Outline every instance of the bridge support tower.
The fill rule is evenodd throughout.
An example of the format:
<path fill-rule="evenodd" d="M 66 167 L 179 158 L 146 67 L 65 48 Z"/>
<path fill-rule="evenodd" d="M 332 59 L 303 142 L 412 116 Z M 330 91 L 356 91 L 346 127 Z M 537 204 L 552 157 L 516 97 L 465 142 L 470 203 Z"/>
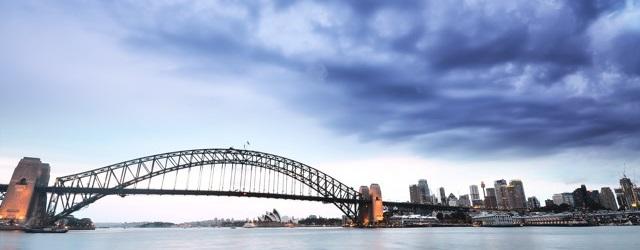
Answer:
<path fill-rule="evenodd" d="M 374 183 L 370 185 L 370 187 L 365 186 L 361 186 L 359 191 L 362 195 L 362 199 L 367 202 L 360 204 L 358 214 L 358 220 L 357 224 L 364 226 L 374 226 L 379 224 L 384 220 L 383 211 L 383 203 L 381 194 L 381 190 L 379 185 Z"/>
<path fill-rule="evenodd" d="M 38 158 L 25 157 L 21 159 L 14 171 L 11 179 L 4 199 L 0 205 L 0 220 L 20 225 L 41 225 L 47 222 L 46 205 L 47 207 L 47 194 L 44 192 L 38 192 L 36 187 L 47 187 L 50 175 L 50 164 L 44 163 Z"/>

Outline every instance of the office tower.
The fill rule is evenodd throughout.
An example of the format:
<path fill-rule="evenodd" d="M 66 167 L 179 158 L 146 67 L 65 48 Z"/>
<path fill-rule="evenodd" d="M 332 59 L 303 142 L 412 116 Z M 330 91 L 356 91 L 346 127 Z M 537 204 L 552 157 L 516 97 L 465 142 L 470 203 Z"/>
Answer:
<path fill-rule="evenodd" d="M 549 207 L 550 206 L 555 205 L 554 201 L 550 199 L 546 199 L 545 202 L 545 207 Z"/>
<path fill-rule="evenodd" d="M 552 197 L 553 204 L 557 205 L 561 205 L 564 202 L 562 194 L 554 194 Z"/>
<path fill-rule="evenodd" d="M 439 190 L 441 201 L 441 202 L 443 205 L 447 205 L 447 198 L 446 196 L 444 187 L 440 187 Z"/>
<path fill-rule="evenodd" d="M 468 194 L 465 194 L 460 196 L 457 202 L 457 206 L 462 207 L 470 207 L 471 205 L 470 198 Z"/>
<path fill-rule="evenodd" d="M 567 192 L 563 192 L 565 193 L 561 193 L 563 201 L 563 203 L 565 203 L 571 206 L 571 207 L 575 207 L 575 202 L 573 197 L 573 193 Z"/>
<path fill-rule="evenodd" d="M 586 206 L 586 200 L 588 195 L 587 192 L 586 187 L 585 185 L 581 185 L 581 187 L 574 190 L 573 193 L 574 204 L 576 208 L 580 209 L 584 209 Z"/>
<path fill-rule="evenodd" d="M 508 208 L 507 203 L 507 182 L 503 179 L 499 180 L 496 180 L 494 183 L 496 198 L 497 204 L 497 208 L 504 209 Z"/>
<path fill-rule="evenodd" d="M 447 201 L 449 206 L 457 206 L 457 202 L 458 200 L 456 196 L 452 193 L 448 196 Z"/>
<path fill-rule="evenodd" d="M 471 185 L 470 188 L 470 196 L 471 200 L 479 200 L 480 198 L 479 190 L 477 185 Z"/>
<path fill-rule="evenodd" d="M 615 195 L 609 187 L 602 187 L 600 191 L 600 204 L 605 208 L 613 211 L 617 210 L 616 199 Z"/>
<path fill-rule="evenodd" d="M 419 203 L 426 203 L 430 204 L 431 203 L 430 196 L 431 196 L 427 181 L 428 180 L 422 179 L 421 178 L 418 182 L 418 187 L 420 192 L 421 202 Z"/>
<path fill-rule="evenodd" d="M 620 184 L 625 206 L 625 210 L 637 209 L 639 204 L 638 203 L 638 195 L 635 191 L 634 189 L 634 185 L 629 178 L 627 178 L 625 174 L 621 180 L 620 178 Z"/>
<path fill-rule="evenodd" d="M 540 203 L 538 199 L 534 196 L 527 198 L 527 203 L 528 209 L 532 209 L 531 210 L 540 208 Z"/>
<path fill-rule="evenodd" d="M 515 180 L 511 180 L 509 183 L 508 189 L 509 197 L 508 196 L 509 209 L 523 209 L 527 208 L 527 200 L 525 195 L 522 181 L 517 179 Z"/>
<path fill-rule="evenodd" d="M 410 195 L 410 202 L 413 203 L 421 203 L 422 200 L 421 199 L 419 187 L 416 185 L 412 185 L 409 187 Z"/>
<path fill-rule="evenodd" d="M 484 203 L 485 208 L 491 209 L 495 209 L 498 208 L 497 205 L 496 193 L 494 188 L 487 188 L 486 190 L 486 194 L 485 198 Z"/>

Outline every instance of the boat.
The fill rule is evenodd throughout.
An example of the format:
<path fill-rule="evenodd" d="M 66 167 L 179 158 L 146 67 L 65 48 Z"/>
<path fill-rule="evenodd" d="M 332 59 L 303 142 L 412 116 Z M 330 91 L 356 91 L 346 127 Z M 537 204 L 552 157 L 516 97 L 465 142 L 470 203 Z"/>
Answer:
<path fill-rule="evenodd" d="M 26 228 L 25 227 L 24 232 L 29 233 L 66 233 L 69 231 L 67 227 L 46 227 L 42 228 Z"/>
<path fill-rule="evenodd" d="M 243 228 L 255 228 L 256 226 L 257 225 L 252 222 L 246 222 L 243 226 Z"/>

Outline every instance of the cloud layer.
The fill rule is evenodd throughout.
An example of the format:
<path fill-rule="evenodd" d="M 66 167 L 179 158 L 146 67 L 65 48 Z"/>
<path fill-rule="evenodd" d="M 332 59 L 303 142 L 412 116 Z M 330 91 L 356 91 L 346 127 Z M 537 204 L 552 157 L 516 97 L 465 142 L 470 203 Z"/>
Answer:
<path fill-rule="evenodd" d="M 540 154 L 593 146 L 640 149 L 640 48 L 640 3 L 633 1 L 489 1 L 290 1 L 193 3 L 189 2 L 160 3 L 156 2 L 106 3 L 87 7 L 109 17 L 117 31 L 110 31 L 125 48 L 135 53 L 172 58 L 178 66 L 175 73 L 205 78 L 217 76 L 258 79 L 246 84 L 282 101 L 289 107 L 319 120 L 325 125 L 340 134 L 357 135 L 361 140 L 385 143 L 409 143 L 420 151 L 462 152 L 483 154 L 506 153 Z"/>

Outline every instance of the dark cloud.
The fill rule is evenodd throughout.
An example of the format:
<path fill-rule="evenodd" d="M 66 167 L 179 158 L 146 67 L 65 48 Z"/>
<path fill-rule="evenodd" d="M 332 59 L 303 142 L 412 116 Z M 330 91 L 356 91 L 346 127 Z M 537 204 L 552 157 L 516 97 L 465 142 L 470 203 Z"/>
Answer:
<path fill-rule="evenodd" d="M 143 22 L 133 17 L 122 25 L 134 31 L 125 40 L 127 45 L 182 57 L 202 58 L 216 65 L 227 65 L 227 69 L 265 65 L 278 67 L 295 76 L 308 76 L 308 80 L 290 85 L 297 90 L 284 93 L 272 90 L 273 83 L 266 79 L 258 87 L 312 116 L 317 117 L 336 132 L 358 135 L 363 140 L 415 144 L 417 149 L 477 153 L 516 152 L 539 154 L 592 146 L 614 146 L 640 137 L 640 54 L 636 48 L 640 41 L 640 33 L 628 27 L 613 33 L 609 47 L 601 48 L 594 41 L 593 25 L 638 9 L 627 7 L 619 1 L 521 1 L 468 3 L 464 1 L 364 1 L 304 2 L 278 1 L 274 4 L 240 4 L 251 14 L 238 17 L 216 16 L 206 11 L 191 11 L 174 13 L 173 6 Z M 290 15 L 299 17 L 283 24 L 270 19 Z M 318 65 L 323 74 L 308 74 L 309 64 Z M 324 11 L 327 20 L 315 20 L 312 11 Z M 264 36 L 263 29 L 276 27 L 276 31 Z M 198 65 L 205 72 L 207 65 Z"/>

